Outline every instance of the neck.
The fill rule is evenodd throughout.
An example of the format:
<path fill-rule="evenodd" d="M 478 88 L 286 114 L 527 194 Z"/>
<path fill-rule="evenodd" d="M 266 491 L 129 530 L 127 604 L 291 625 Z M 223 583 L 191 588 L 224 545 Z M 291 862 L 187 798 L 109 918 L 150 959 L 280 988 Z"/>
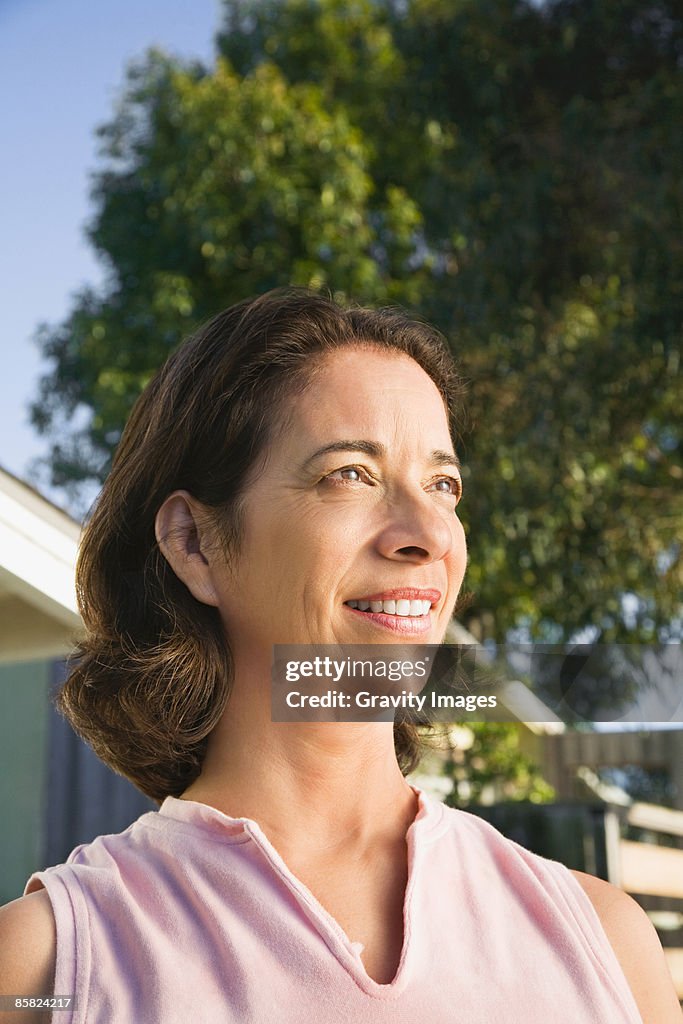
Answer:
<path fill-rule="evenodd" d="M 401 774 L 394 751 L 392 723 L 303 722 L 273 723 L 270 719 L 270 687 L 258 687 L 243 678 L 236 683 L 224 715 L 210 738 L 201 776 L 183 793 L 183 798 L 206 803 L 231 816 L 253 818 L 274 842 L 298 835 L 317 848 L 331 851 L 353 837 L 360 845 L 371 844 L 380 836 L 404 835 L 416 813 L 416 795 Z"/>

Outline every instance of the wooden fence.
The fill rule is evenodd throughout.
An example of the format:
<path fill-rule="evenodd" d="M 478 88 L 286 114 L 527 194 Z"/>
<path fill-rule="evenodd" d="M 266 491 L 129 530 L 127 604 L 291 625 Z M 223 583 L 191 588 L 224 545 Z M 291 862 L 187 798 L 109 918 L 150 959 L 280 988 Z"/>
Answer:
<path fill-rule="evenodd" d="M 679 998 L 683 1001 L 683 849 L 679 847 L 683 838 L 683 812 L 671 810 L 657 806 L 637 803 L 627 808 L 606 811 L 605 831 L 607 852 L 608 880 L 633 896 L 645 909 L 657 929 Z M 642 834 L 639 840 L 624 837 L 625 827 L 627 836 L 629 831 L 636 830 Z M 669 842 L 677 842 L 678 846 L 660 845 L 663 839 Z"/>

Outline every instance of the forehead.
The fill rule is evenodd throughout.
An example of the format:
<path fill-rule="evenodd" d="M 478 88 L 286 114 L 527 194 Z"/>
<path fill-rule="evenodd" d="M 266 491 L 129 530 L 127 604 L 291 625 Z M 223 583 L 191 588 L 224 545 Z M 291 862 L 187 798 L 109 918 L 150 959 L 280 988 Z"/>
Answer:
<path fill-rule="evenodd" d="M 353 347 L 327 354 L 316 367 L 303 394 L 298 396 L 287 411 L 290 425 L 309 434 L 315 434 L 352 430 L 350 436 L 358 436 L 361 427 L 376 433 L 394 429 L 399 423 L 416 428 L 448 434 L 448 419 L 443 399 L 433 380 L 411 357 L 393 350 L 384 351 L 371 347 Z"/>

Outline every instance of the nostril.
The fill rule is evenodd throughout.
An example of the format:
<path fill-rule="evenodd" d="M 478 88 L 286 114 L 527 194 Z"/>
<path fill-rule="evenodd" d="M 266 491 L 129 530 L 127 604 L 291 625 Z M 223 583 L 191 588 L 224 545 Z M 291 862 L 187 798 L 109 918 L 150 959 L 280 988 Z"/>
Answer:
<path fill-rule="evenodd" d="M 404 554 L 410 557 L 429 557 L 427 550 L 417 546 L 406 546 L 398 549 L 398 553 Z"/>

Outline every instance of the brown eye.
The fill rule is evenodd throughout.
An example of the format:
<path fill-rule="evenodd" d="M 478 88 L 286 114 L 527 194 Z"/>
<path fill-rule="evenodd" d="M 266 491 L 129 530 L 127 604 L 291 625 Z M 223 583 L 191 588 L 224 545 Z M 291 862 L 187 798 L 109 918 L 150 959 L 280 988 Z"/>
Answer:
<path fill-rule="evenodd" d="M 344 482 L 356 483 L 357 482 L 368 482 L 367 474 L 359 467 L 350 466 L 338 469 L 327 475 L 324 479 L 337 483 Z"/>
<path fill-rule="evenodd" d="M 455 496 L 457 505 L 462 495 L 462 483 L 460 479 L 448 476 L 440 478 L 433 483 L 432 487 L 436 492 Z"/>

